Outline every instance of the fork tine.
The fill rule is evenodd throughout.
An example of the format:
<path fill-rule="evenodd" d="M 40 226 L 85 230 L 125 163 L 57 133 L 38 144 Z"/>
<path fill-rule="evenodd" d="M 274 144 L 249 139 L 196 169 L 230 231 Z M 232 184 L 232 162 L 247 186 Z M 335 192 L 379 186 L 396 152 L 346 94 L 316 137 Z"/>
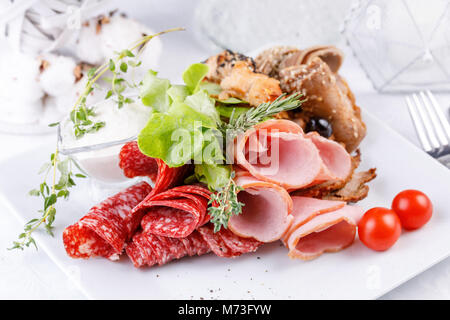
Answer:
<path fill-rule="evenodd" d="M 408 96 L 405 97 L 405 98 L 409 113 L 416 130 L 416 132 L 424 150 L 429 153 L 433 151 L 433 149 L 425 133 L 425 132 L 422 121 L 421 121 L 416 109 L 415 109 L 413 104 Z"/>
<path fill-rule="evenodd" d="M 445 115 L 435 97 L 430 90 L 426 90 L 427 94 L 437 115 L 448 138 L 450 138 L 450 125 Z"/>
<path fill-rule="evenodd" d="M 426 133 L 433 148 L 434 149 L 440 149 L 441 145 L 437 139 L 429 118 L 424 109 L 423 105 L 416 94 L 413 94 L 413 99 L 425 129 L 425 133 Z"/>
<path fill-rule="evenodd" d="M 444 130 L 443 126 L 439 120 L 438 120 L 436 107 L 432 107 L 429 100 L 423 91 L 420 94 L 420 95 L 427 111 L 433 125 L 433 127 L 437 135 L 437 137 L 441 145 L 442 146 L 446 146 L 450 143 L 449 142 L 444 131 Z"/>

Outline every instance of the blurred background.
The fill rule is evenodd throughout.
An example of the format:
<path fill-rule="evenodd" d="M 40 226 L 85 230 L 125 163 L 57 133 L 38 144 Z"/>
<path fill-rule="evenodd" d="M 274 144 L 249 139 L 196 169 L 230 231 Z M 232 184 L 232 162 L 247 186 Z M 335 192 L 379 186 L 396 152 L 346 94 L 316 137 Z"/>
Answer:
<path fill-rule="evenodd" d="M 226 48 L 246 54 L 270 44 L 288 44 L 302 48 L 314 45 L 333 44 L 342 49 L 346 55 L 341 73 L 347 80 L 356 96 L 357 103 L 415 144 L 420 147 L 403 98 L 404 93 L 427 89 L 435 91 L 447 117 L 450 98 L 450 16 L 448 0 L 258 0 L 128 0 L 78 1 L 74 0 L 46 1 L 24 0 L 20 1 L 0 0 L 0 115 L 0 160 L 55 142 L 55 131 L 46 124 L 60 120 L 70 110 L 78 92 L 82 86 L 80 80 L 88 67 L 100 64 L 112 53 L 128 45 L 137 34 L 156 32 L 175 27 L 185 27 L 185 31 L 166 34 L 152 42 L 144 57 L 146 66 L 158 70 L 160 76 L 178 83 L 184 69 L 193 62 L 202 61 Z M 68 284 L 62 272 L 43 255 L 30 252 L 16 254 L 0 250 L 0 273 L 11 275 L 0 279 L 0 296 L 8 294 L 8 298 L 81 298 L 80 293 Z M 420 276 L 390 293 L 384 298 L 450 298 L 449 286 L 441 285 L 450 283 L 450 262 L 436 266 Z M 15 237 L 19 225 L 12 219 L 0 214 L 1 229 L 10 231 L 0 233 L 1 247 Z"/>

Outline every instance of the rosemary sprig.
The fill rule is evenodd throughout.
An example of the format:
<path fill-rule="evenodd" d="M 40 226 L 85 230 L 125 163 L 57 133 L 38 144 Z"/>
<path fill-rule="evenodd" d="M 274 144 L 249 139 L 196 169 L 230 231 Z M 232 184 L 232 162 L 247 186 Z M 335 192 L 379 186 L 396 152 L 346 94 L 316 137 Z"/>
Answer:
<path fill-rule="evenodd" d="M 220 129 L 225 136 L 232 137 L 241 131 L 245 131 L 268 118 L 273 116 L 283 111 L 287 111 L 295 109 L 301 106 L 301 104 L 306 100 L 299 100 L 303 95 L 300 93 L 295 93 L 285 98 L 286 94 L 280 95 L 277 99 L 272 102 L 263 103 L 255 108 L 251 108 L 246 112 L 237 117 L 234 116 L 234 111 L 232 113 L 228 123 L 223 123 Z"/>
<path fill-rule="evenodd" d="M 243 203 L 239 202 L 236 194 L 243 189 L 235 184 L 234 180 L 235 174 L 234 170 L 231 174 L 228 184 L 224 187 L 212 194 L 209 203 L 208 212 L 211 217 L 211 221 L 214 225 L 214 232 L 218 232 L 223 226 L 226 230 L 228 226 L 228 222 L 232 215 L 239 215 L 242 211 Z"/>
<path fill-rule="evenodd" d="M 45 176 L 44 181 L 37 188 L 30 191 L 28 195 L 42 197 L 44 202 L 42 210 L 39 210 L 41 217 L 32 219 L 25 224 L 24 231 L 18 236 L 18 240 L 13 242 L 13 246 L 8 249 L 24 249 L 32 244 L 37 248 L 36 243 L 32 235 L 34 231 L 43 226 L 48 234 L 53 236 L 53 224 L 56 212 L 55 205 L 59 199 L 68 199 L 70 193 L 69 189 L 75 185 L 74 177 L 82 178 L 86 177 L 80 173 L 73 174 L 72 170 L 72 166 L 77 164 L 72 159 L 68 158 L 61 161 L 58 149 L 56 152 L 51 154 L 50 161 L 42 166 L 39 172 Z M 52 173 L 52 177 L 51 188 L 47 182 L 49 174 Z M 59 173 L 58 183 L 56 178 Z"/>

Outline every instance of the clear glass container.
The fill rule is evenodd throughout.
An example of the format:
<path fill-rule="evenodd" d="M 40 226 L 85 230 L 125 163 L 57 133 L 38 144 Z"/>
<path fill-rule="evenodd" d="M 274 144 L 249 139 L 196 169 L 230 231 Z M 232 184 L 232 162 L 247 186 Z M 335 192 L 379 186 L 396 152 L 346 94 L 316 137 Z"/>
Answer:
<path fill-rule="evenodd" d="M 413 91 L 428 89 L 438 91 L 450 91 L 450 2 L 446 0 L 435 0 L 431 1 L 415 0 L 392 1 L 382 0 L 358 0 L 344 22 L 343 32 L 348 44 L 364 70 L 376 89 L 381 92 L 390 92 Z"/>
<path fill-rule="evenodd" d="M 263 46 L 269 43 L 287 43 L 301 47 L 323 44 L 336 44 L 341 40 L 342 36 L 339 31 L 343 20 L 353 0 L 280 0 L 203 0 L 197 2 L 195 18 L 197 33 L 201 38 L 201 42 L 208 44 L 215 49 L 224 48 L 240 52 L 247 52 Z"/>

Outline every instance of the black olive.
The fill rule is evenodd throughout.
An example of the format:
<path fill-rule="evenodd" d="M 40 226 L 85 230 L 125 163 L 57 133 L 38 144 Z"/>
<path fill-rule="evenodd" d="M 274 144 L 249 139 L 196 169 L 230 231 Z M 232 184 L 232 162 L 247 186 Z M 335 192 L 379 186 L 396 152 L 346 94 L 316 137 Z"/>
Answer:
<path fill-rule="evenodd" d="M 306 125 L 305 130 L 306 133 L 313 131 L 317 132 L 322 136 L 326 138 L 329 138 L 332 134 L 332 129 L 331 124 L 325 119 L 316 117 L 312 117 Z"/>

